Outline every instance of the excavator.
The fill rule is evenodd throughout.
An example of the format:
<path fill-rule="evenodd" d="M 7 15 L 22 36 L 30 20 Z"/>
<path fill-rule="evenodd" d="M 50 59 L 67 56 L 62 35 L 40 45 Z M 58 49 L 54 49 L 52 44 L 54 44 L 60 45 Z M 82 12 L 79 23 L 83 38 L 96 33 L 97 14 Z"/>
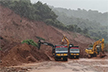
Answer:
<path fill-rule="evenodd" d="M 61 45 L 62 43 L 63 45 L 65 39 L 67 41 L 68 53 L 68 57 L 71 58 L 75 58 L 73 59 L 78 58 L 79 58 L 80 53 L 79 46 L 75 46 L 72 44 L 70 44 L 70 43 L 66 36 L 64 34 L 62 41 Z"/>
<path fill-rule="evenodd" d="M 97 40 L 99 41 L 94 42 L 93 47 L 88 48 L 84 51 L 88 54 L 89 59 L 91 57 L 96 57 L 98 54 L 101 58 L 106 56 L 104 52 L 104 38 L 101 40 Z M 100 44 L 101 44 L 101 46 L 97 46 Z"/>

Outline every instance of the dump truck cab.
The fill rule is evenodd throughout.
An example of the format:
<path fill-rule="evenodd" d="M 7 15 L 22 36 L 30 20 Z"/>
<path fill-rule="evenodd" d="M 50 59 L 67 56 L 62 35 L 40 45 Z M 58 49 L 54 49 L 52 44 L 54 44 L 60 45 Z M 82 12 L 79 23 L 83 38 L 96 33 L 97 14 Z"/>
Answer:
<path fill-rule="evenodd" d="M 70 44 L 69 47 L 69 58 L 75 58 L 73 59 L 78 58 L 79 58 L 80 52 L 79 47 L 77 46 L 73 46 L 73 44 Z"/>
<path fill-rule="evenodd" d="M 57 61 L 58 60 L 62 60 L 67 61 L 68 55 L 68 49 L 67 45 L 55 45 L 55 60 Z"/>

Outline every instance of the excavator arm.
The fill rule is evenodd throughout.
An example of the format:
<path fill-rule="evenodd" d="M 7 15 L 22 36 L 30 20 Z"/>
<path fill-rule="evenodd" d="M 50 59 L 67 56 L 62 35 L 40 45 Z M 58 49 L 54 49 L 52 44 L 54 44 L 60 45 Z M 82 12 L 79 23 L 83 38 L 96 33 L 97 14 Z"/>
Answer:
<path fill-rule="evenodd" d="M 93 53 L 94 53 L 98 54 L 96 46 L 102 42 L 99 40 L 97 41 L 93 44 L 93 50 L 92 48 Z"/>
<path fill-rule="evenodd" d="M 49 46 L 53 47 L 52 48 L 52 53 L 54 57 L 55 53 L 55 45 L 52 44 L 47 42 L 41 42 L 41 40 L 39 40 L 38 43 L 38 49 L 40 49 L 42 43 L 43 44 Z M 52 60 L 54 59 L 50 57 L 47 53 L 47 51 L 44 53 L 50 58 L 48 59 Z"/>
<path fill-rule="evenodd" d="M 104 50 L 104 39 L 102 39 L 101 44 L 102 53 Z"/>
<path fill-rule="evenodd" d="M 67 44 L 68 48 L 70 43 L 66 36 L 63 36 L 62 43 L 62 45 L 65 39 L 67 42 Z"/>
<path fill-rule="evenodd" d="M 93 45 L 93 51 L 97 50 L 96 49 L 96 46 L 99 44 L 101 44 L 101 49 L 103 53 L 104 49 L 103 51 L 104 47 L 104 39 L 96 41 Z"/>
<path fill-rule="evenodd" d="M 54 45 L 50 43 L 46 42 L 41 42 L 41 40 L 39 40 L 38 43 L 38 49 L 40 49 L 41 45 L 42 44 L 50 46 L 53 48 L 54 48 Z"/>

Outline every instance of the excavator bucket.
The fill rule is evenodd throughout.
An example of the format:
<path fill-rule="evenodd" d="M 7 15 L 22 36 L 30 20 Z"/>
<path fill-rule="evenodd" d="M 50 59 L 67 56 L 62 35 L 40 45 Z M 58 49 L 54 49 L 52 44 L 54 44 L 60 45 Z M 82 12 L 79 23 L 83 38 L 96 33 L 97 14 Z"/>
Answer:
<path fill-rule="evenodd" d="M 39 39 L 38 44 L 38 50 L 39 50 L 41 45 L 41 41 Z"/>
<path fill-rule="evenodd" d="M 103 52 L 100 52 L 99 56 L 101 57 L 99 58 L 102 58 L 106 56 L 107 55 Z"/>

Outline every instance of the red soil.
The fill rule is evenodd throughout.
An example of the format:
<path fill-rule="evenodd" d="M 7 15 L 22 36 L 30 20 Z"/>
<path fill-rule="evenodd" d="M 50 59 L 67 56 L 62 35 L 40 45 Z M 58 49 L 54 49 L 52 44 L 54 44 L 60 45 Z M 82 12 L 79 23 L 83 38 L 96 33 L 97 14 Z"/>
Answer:
<path fill-rule="evenodd" d="M 16 65 L 24 63 L 34 62 L 38 62 L 42 61 L 49 60 L 49 59 L 43 51 L 40 51 L 35 47 L 30 46 L 26 44 L 19 44 L 17 45 L 10 50 L 7 55 L 2 58 L 2 62 L 1 66 L 5 66 Z"/>

